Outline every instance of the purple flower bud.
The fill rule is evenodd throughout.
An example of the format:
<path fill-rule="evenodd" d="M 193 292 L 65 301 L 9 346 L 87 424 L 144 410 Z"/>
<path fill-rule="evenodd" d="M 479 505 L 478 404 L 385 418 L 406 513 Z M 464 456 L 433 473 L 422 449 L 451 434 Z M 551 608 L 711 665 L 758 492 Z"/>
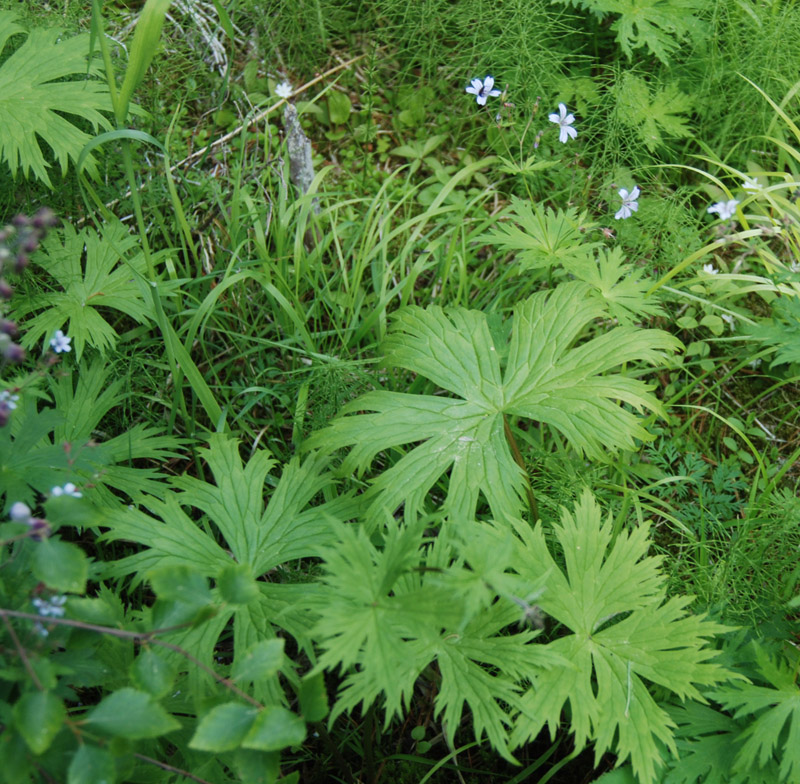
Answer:
<path fill-rule="evenodd" d="M 7 335 L 13 338 L 17 336 L 18 330 L 16 323 L 12 321 L 3 318 L 0 322 L 0 333 Z"/>
<path fill-rule="evenodd" d="M 27 265 L 29 261 L 29 256 L 25 253 L 21 252 L 17 254 L 15 261 L 15 269 L 18 273 L 22 272 Z"/>
<path fill-rule="evenodd" d="M 32 222 L 35 228 L 44 230 L 55 227 L 58 223 L 58 219 L 55 213 L 48 207 L 43 207 L 35 215 Z"/>
<path fill-rule="evenodd" d="M 20 250 L 27 254 L 35 252 L 39 245 L 39 238 L 36 233 L 32 233 L 24 238 L 20 243 Z"/>
<path fill-rule="evenodd" d="M 3 228 L 5 229 L 0 230 L 0 244 L 2 244 L 6 242 L 9 238 L 9 233 L 8 229 Z"/>
<path fill-rule="evenodd" d="M 3 351 L 5 358 L 10 362 L 18 364 L 24 361 L 26 354 L 25 350 L 19 345 L 11 342 Z"/>
<path fill-rule="evenodd" d="M 19 228 L 24 227 L 30 226 L 31 222 L 29 217 L 23 214 L 16 214 L 12 220 L 13 225 Z"/>
<path fill-rule="evenodd" d="M 0 279 L 0 298 L 8 300 L 12 297 L 13 293 L 13 289 L 8 283 L 5 279 Z"/>
<path fill-rule="evenodd" d="M 39 518 L 31 518 L 30 522 L 31 530 L 31 539 L 34 541 L 41 541 L 49 536 L 51 529 L 50 525 L 47 520 Z"/>

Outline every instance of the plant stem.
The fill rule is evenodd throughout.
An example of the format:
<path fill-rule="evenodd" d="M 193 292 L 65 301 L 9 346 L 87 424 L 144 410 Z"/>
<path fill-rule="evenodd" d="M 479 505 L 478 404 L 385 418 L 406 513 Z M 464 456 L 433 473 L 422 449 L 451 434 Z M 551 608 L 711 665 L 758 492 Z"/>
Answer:
<path fill-rule="evenodd" d="M 539 519 L 538 510 L 538 505 L 534 496 L 530 482 L 530 478 L 522 455 L 507 419 L 504 413 L 503 418 L 505 435 L 512 452 L 515 462 L 521 467 L 525 480 L 526 495 L 534 524 Z"/>

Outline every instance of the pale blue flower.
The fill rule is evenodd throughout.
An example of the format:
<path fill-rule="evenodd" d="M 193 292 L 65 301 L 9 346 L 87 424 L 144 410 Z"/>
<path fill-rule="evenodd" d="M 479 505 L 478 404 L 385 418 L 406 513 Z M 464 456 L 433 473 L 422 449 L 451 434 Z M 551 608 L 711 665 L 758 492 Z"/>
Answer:
<path fill-rule="evenodd" d="M 71 351 L 71 338 L 65 335 L 62 330 L 57 330 L 54 335 L 54 336 L 50 341 L 51 348 L 57 353 L 67 352 Z"/>
<path fill-rule="evenodd" d="M 5 408 L 10 411 L 17 409 L 17 403 L 19 399 L 19 395 L 15 394 L 11 394 L 8 390 L 0 391 L 0 404 L 4 404 Z"/>
<path fill-rule="evenodd" d="M 615 215 L 615 219 L 626 219 L 630 217 L 632 213 L 638 211 L 638 200 L 640 193 L 638 186 L 634 186 L 630 192 L 624 188 L 620 188 L 618 193 L 622 200 L 622 205 Z"/>
<path fill-rule="evenodd" d="M 710 214 L 717 213 L 721 220 L 728 220 L 734 217 L 736 213 L 736 208 L 740 201 L 732 199 L 726 202 L 720 202 L 712 204 L 706 211 Z"/>
<path fill-rule="evenodd" d="M 477 103 L 482 106 L 486 104 L 488 97 L 495 97 L 501 95 L 501 90 L 494 88 L 494 79 L 491 75 L 487 75 L 484 80 L 476 78 L 471 80 L 470 86 L 466 87 L 465 91 L 476 96 Z"/>
<path fill-rule="evenodd" d="M 566 143 L 570 137 L 573 139 L 577 137 L 577 131 L 572 125 L 575 120 L 574 114 L 569 113 L 565 104 L 559 103 L 559 113 L 551 113 L 548 117 L 550 121 L 558 125 L 560 130 L 559 141 L 562 143 Z"/>

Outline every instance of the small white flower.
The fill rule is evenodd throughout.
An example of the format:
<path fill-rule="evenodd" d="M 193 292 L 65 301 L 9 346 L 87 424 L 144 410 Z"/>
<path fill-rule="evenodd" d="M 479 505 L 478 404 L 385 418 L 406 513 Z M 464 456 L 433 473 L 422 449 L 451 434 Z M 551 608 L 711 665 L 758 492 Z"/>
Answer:
<path fill-rule="evenodd" d="M 736 213 L 736 208 L 740 201 L 732 199 L 726 202 L 719 202 L 711 205 L 707 210 L 708 214 L 717 213 L 721 220 L 728 220 L 734 217 Z"/>
<path fill-rule="evenodd" d="M 15 394 L 11 394 L 8 390 L 0 391 L 0 404 L 5 404 L 5 408 L 9 410 L 15 410 L 17 407 L 17 403 L 19 399 L 19 395 Z"/>
<path fill-rule="evenodd" d="M 67 596 L 63 595 L 61 596 L 53 596 L 48 600 L 44 600 L 37 597 L 31 601 L 36 608 L 39 615 L 45 617 L 62 617 L 65 613 L 64 606 L 67 600 Z"/>
<path fill-rule="evenodd" d="M 729 314 L 721 314 L 721 318 L 729 327 L 732 332 L 735 328 L 735 317 Z"/>
<path fill-rule="evenodd" d="M 491 75 L 487 75 L 484 80 L 476 78 L 471 80 L 470 86 L 466 87 L 465 91 L 476 96 L 477 103 L 482 106 L 486 104 L 488 97 L 495 97 L 501 95 L 501 90 L 494 88 L 494 79 Z"/>
<path fill-rule="evenodd" d="M 754 193 L 758 192 L 762 190 L 764 186 L 760 184 L 756 178 L 752 178 L 748 175 L 744 175 L 743 178 L 742 189 L 749 193 Z"/>
<path fill-rule="evenodd" d="M 276 86 L 275 91 L 276 95 L 281 98 L 286 99 L 290 98 L 293 92 L 292 86 L 289 82 L 284 80 Z"/>
<path fill-rule="evenodd" d="M 51 348 L 57 353 L 67 352 L 71 351 L 71 338 L 65 335 L 62 330 L 57 330 L 54 335 L 54 336 L 50 341 Z"/>
<path fill-rule="evenodd" d="M 757 358 L 748 363 L 748 366 L 754 369 L 758 369 L 762 364 L 762 360 L 761 358 Z"/>
<path fill-rule="evenodd" d="M 559 140 L 562 143 L 566 143 L 568 139 L 577 137 L 577 131 L 572 125 L 575 120 L 574 114 L 569 114 L 565 104 L 559 103 L 559 113 L 553 113 L 548 116 L 548 119 L 559 126 L 560 131 Z"/>
<path fill-rule="evenodd" d="M 622 200 L 622 205 L 615 215 L 615 219 L 626 219 L 630 217 L 632 213 L 638 211 L 638 200 L 640 193 L 638 186 L 634 186 L 630 192 L 624 188 L 620 188 L 618 193 Z"/>
<path fill-rule="evenodd" d="M 24 502 L 15 502 L 11 507 L 9 511 L 9 516 L 12 521 L 19 523 L 23 523 L 27 525 L 31 525 L 32 515 L 30 508 Z"/>
<path fill-rule="evenodd" d="M 51 496 L 71 496 L 77 498 L 82 498 L 82 493 L 78 491 L 76 486 L 74 483 L 68 482 L 62 487 L 55 486 L 51 490 Z"/>
<path fill-rule="evenodd" d="M 703 272 L 709 275 L 715 275 L 719 273 L 719 271 L 712 263 L 708 263 L 703 266 Z"/>

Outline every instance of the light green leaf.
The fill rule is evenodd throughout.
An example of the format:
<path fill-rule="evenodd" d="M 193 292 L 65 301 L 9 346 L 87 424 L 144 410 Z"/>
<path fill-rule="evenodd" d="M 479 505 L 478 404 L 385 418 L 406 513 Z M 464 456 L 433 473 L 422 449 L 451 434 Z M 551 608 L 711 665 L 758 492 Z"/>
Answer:
<path fill-rule="evenodd" d="M 84 592 L 88 575 L 88 560 L 85 554 L 77 545 L 62 541 L 56 537 L 38 543 L 34 551 L 33 566 L 33 573 L 36 578 L 54 590 L 80 594 Z"/>
<path fill-rule="evenodd" d="M 90 62 L 87 75 L 88 35 L 81 35 L 60 40 L 60 31 L 56 29 L 31 31 L 24 42 L 0 65 L 0 158 L 7 163 L 14 177 L 20 169 L 25 177 L 30 173 L 52 188 L 48 172 L 49 167 L 40 145 L 40 140 L 49 146 L 63 176 L 70 160 L 75 161 L 91 137 L 63 115 L 79 117 L 90 123 L 95 131 L 100 127 L 108 129 L 111 125 L 102 113 L 112 111 L 107 88 L 97 77 L 98 71 L 96 64 Z M 0 13 L 0 55 L 11 36 L 26 32 L 16 21 L 18 14 L 3 9 Z M 92 174 L 96 173 L 96 162 L 90 155 L 86 166 Z"/>
<path fill-rule="evenodd" d="M 672 731 L 675 725 L 665 710 L 656 703 L 645 685 L 649 681 L 675 693 L 681 699 L 703 699 L 697 687 L 710 685 L 731 677 L 723 667 L 709 660 L 716 654 L 704 641 L 727 628 L 695 616 L 687 616 L 684 609 L 691 599 L 677 597 L 664 601 L 664 578 L 659 571 L 660 558 L 646 556 L 650 545 L 647 528 L 640 527 L 612 538 L 611 520 L 602 521 L 600 510 L 588 490 L 576 506 L 574 514 L 564 510 L 555 531 L 566 562 L 563 572 L 550 554 L 540 524 L 535 530 L 517 529 L 531 545 L 519 554 L 519 569 L 534 574 L 550 571 L 546 591 L 537 601 L 543 610 L 572 632 L 548 644 L 547 648 L 563 657 L 565 663 L 533 678 L 532 688 L 521 699 L 521 710 L 511 739 L 518 745 L 536 737 L 546 724 L 554 737 L 567 703 L 577 749 L 593 740 L 596 759 L 612 749 L 621 763 L 629 758 L 640 783 L 654 784 L 660 759 L 659 744 L 677 753 Z"/>
<path fill-rule="evenodd" d="M 150 738 L 154 738 L 180 728 L 180 723 L 147 693 L 126 687 L 114 692 L 99 703 L 87 716 L 86 723 L 106 734 L 134 740 Z"/>
<path fill-rule="evenodd" d="M 114 784 L 116 777 L 116 772 L 113 758 L 107 750 L 83 743 L 79 748 L 69 765 L 67 776 L 67 784 Z"/>
<path fill-rule="evenodd" d="M 298 695 L 301 714 L 306 722 L 318 722 L 323 720 L 328 713 L 328 697 L 323 673 L 319 673 L 306 675 L 301 681 Z"/>
<path fill-rule="evenodd" d="M 234 604 L 248 604 L 259 596 L 258 587 L 247 564 L 234 565 L 226 566 L 218 577 L 217 586 L 224 601 Z"/>
<path fill-rule="evenodd" d="M 680 342 L 663 331 L 620 326 L 574 347 L 587 325 L 606 313 L 585 284 L 577 281 L 559 285 L 555 290 L 533 295 L 516 306 L 506 368 L 502 371 L 499 356 L 503 347 L 495 346 L 485 314 L 473 310 L 409 307 L 400 313 L 385 344 L 387 363 L 420 374 L 458 397 L 372 391 L 342 408 L 343 414 L 326 429 L 313 435 L 303 447 L 328 453 L 352 446 L 340 469 L 345 476 L 364 471 L 377 453 L 404 444 L 418 444 L 377 478 L 367 494 L 374 504 L 394 510 L 404 502 L 407 512 L 419 509 L 431 486 L 450 468 L 450 485 L 443 509 L 459 519 L 472 518 L 481 491 L 497 518 L 519 514 L 524 478 L 510 451 L 504 431 L 504 415 L 515 415 L 545 423 L 559 430 L 578 451 L 602 460 L 613 449 L 637 449 L 637 441 L 651 438 L 632 411 L 620 405 L 622 401 L 635 409 L 661 411 L 660 404 L 643 381 L 609 371 L 627 362 L 663 362 L 664 352 L 676 350 Z"/>
<path fill-rule="evenodd" d="M 301 744 L 305 738 L 306 734 L 305 724 L 300 717 L 284 708 L 275 705 L 265 707 L 257 715 L 250 729 L 241 744 L 243 748 L 264 751 L 278 751 L 287 747 Z"/>
<path fill-rule="evenodd" d="M 17 729 L 33 753 L 39 755 L 46 751 L 61 728 L 66 716 L 66 710 L 63 701 L 50 692 L 43 691 L 25 693 L 14 706 L 13 714 Z"/>
<path fill-rule="evenodd" d="M 213 597 L 209 588 L 208 582 L 198 571 L 186 566 L 176 566 L 157 569 L 149 573 L 148 577 L 154 591 L 159 599 L 179 602 L 197 609 L 210 605 L 213 601 Z"/>
<path fill-rule="evenodd" d="M 215 706 L 201 720 L 189 744 L 190 748 L 211 752 L 220 752 L 229 751 L 239 747 L 252 726 L 253 722 L 259 711 L 256 707 L 231 702 Z"/>
<path fill-rule="evenodd" d="M 259 641 L 248 649 L 243 655 L 235 659 L 232 674 L 233 681 L 257 681 L 273 677 L 284 664 L 284 647 L 285 641 L 281 639 Z"/>
<path fill-rule="evenodd" d="M 157 699 L 164 697 L 171 691 L 176 674 L 175 667 L 162 656 L 152 650 L 143 650 L 136 658 L 131 667 L 131 674 L 133 683 Z"/>
<path fill-rule="evenodd" d="M 328 93 L 327 101 L 328 113 L 332 125 L 340 125 L 345 123 L 349 118 L 351 110 L 351 102 L 348 96 L 344 93 L 333 90 Z"/>

